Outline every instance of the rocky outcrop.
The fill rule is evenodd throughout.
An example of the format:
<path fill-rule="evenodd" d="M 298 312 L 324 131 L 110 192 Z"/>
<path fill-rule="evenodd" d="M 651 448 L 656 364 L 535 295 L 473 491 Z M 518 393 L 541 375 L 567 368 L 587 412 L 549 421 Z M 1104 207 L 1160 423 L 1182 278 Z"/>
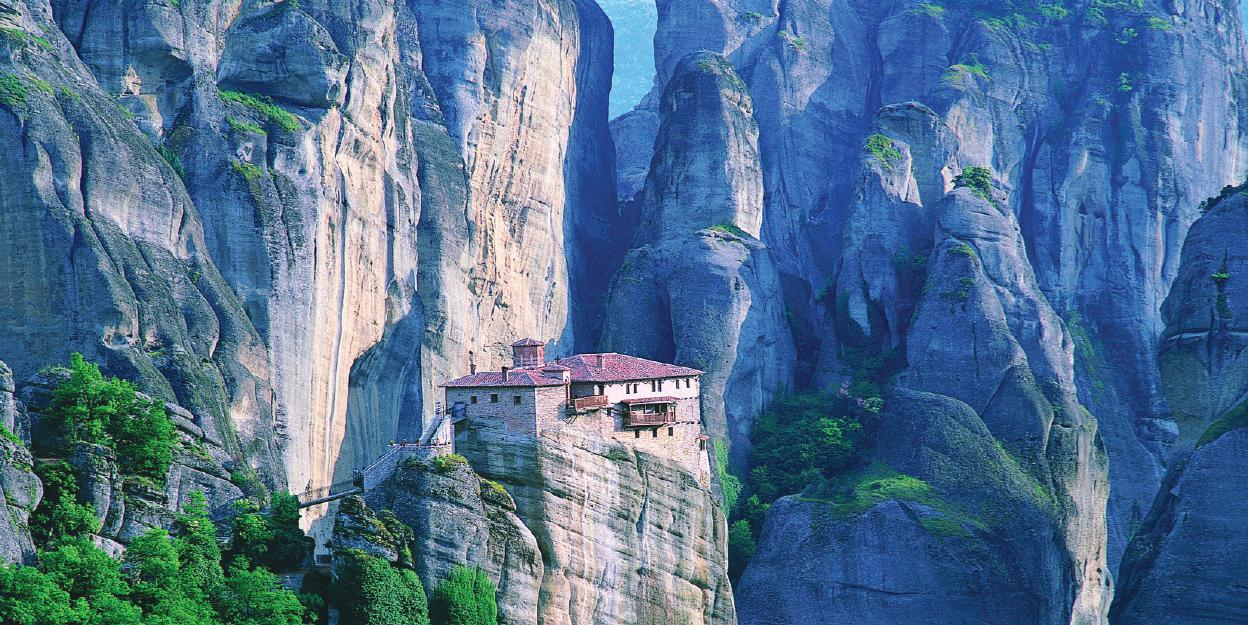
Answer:
<path fill-rule="evenodd" d="M 456 519 L 478 507 L 474 493 L 479 488 L 487 510 L 507 510 L 521 521 L 535 540 L 540 559 L 521 559 L 520 573 L 540 565 L 536 609 L 538 624 L 689 623 L 695 625 L 730 625 L 736 622 L 733 598 L 727 576 L 727 536 L 725 519 L 714 494 L 676 462 L 641 453 L 573 424 L 532 438 L 508 433 L 496 424 L 472 422 L 456 441 L 457 450 L 466 456 L 479 475 L 498 484 L 479 486 L 469 479 L 449 500 L 465 502 L 443 515 L 436 514 L 448 504 L 437 504 L 422 524 L 435 532 L 429 540 L 446 541 L 461 526 L 468 535 L 485 536 L 484 528 L 491 528 L 488 553 L 497 553 L 500 541 L 494 534 L 517 535 L 510 522 L 483 524 L 474 512 L 467 522 Z M 433 486 L 446 480 L 432 475 L 423 478 Z M 458 555 L 463 548 L 452 546 L 448 552 Z M 526 574 L 519 580 L 528 585 Z"/>
<path fill-rule="evenodd" d="M 741 623 L 826 623 L 832 618 L 856 622 L 885 623 L 1047 622 L 1074 623 L 1098 622 L 1097 615 L 1071 611 L 1069 575 L 1078 571 L 1074 555 L 1054 546 L 1063 544 L 1064 496 L 1036 478 L 1029 466 L 996 440 L 983 419 L 966 403 L 940 395 L 903 391 L 887 396 L 888 416 L 880 422 L 882 447 L 871 466 L 831 486 L 777 501 L 771 511 L 756 554 L 737 587 Z"/>
<path fill-rule="evenodd" d="M 739 584 L 740 617 L 746 623 L 770 623 L 777 606 L 803 623 L 838 618 L 853 620 L 955 622 L 1004 613 L 1009 621 L 1104 623 L 1112 593 L 1106 546 L 1107 461 L 1094 418 L 1077 402 L 1071 337 L 1039 287 L 1027 259 L 1024 241 L 1006 196 L 987 168 L 959 165 L 964 146 L 946 123 L 921 104 L 890 107 L 875 134 L 864 153 L 840 277 L 828 299 L 835 299 L 836 366 L 868 376 L 892 375 L 896 391 L 886 397 L 869 456 L 872 465 L 853 484 L 831 488 L 831 499 L 822 503 L 818 485 L 806 500 L 786 500 L 769 514 L 757 555 Z M 812 587 L 781 593 L 789 573 L 783 562 L 801 560 L 814 579 L 833 579 L 831 594 Z M 879 477 L 880 465 L 931 490 L 890 492 L 885 484 L 874 501 L 863 487 Z M 880 546 L 903 564 L 884 571 L 864 554 Z M 922 176 L 919 163 L 935 163 L 953 180 L 937 177 Z"/>
<path fill-rule="evenodd" d="M 708 372 L 702 379 L 703 418 L 712 436 L 727 437 L 732 425 L 738 458 L 744 458 L 749 421 L 779 388 L 791 387 L 794 346 L 785 324 L 780 281 L 768 248 L 759 239 L 763 216 L 762 181 L 752 104 L 741 80 L 722 56 L 698 52 L 683 59 L 663 96 L 663 124 L 645 189 L 639 197 L 641 217 L 634 245 L 611 285 L 601 348 L 694 367 Z"/>
<path fill-rule="evenodd" d="M 0 436 L 0 565 L 21 562 L 31 563 L 35 555 L 35 549 L 28 528 L 30 515 L 38 505 L 43 495 L 42 484 L 33 471 L 33 458 L 24 444 L 7 436 Z"/>
<path fill-rule="evenodd" d="M 964 166 L 989 167 L 1022 236 L 1019 255 L 1053 312 L 1071 324 L 1078 398 L 1096 417 L 1114 468 L 1108 516 L 1111 568 L 1158 487 L 1174 432 L 1153 361 L 1161 326 L 1161 302 L 1177 272 L 1180 246 L 1200 200 L 1240 177 L 1244 168 L 1245 131 L 1237 113 L 1245 48 L 1237 7 L 1212 0 L 1107 5 L 1078 3 L 1057 10 L 982 2 L 882 3 L 786 0 L 768 5 L 746 0 L 659 2 L 656 90 L 635 111 L 615 121 L 621 197 L 633 197 L 655 151 L 663 93 L 686 55 L 704 48 L 725 55 L 748 86 L 758 127 L 764 194 L 762 239 L 778 267 L 788 325 L 798 337 L 795 368 L 800 374 L 813 364 L 816 386 L 836 382 L 851 372 L 843 358 L 844 340 L 855 327 L 869 345 L 901 350 L 914 294 L 893 255 L 924 256 L 938 204 Z M 908 144 L 888 164 L 907 174 L 863 186 L 859 164 L 864 147 L 875 133 Z M 926 108 L 934 117 L 898 115 L 903 108 Z M 1086 49 L 1114 50 L 1122 53 L 1089 56 Z"/>
<path fill-rule="evenodd" d="M 1242 239 L 1248 200 L 1243 187 L 1231 187 L 1204 205 L 1208 212 L 1192 228 L 1185 242 L 1181 270 L 1165 305 L 1166 333 L 1160 348 L 1159 362 L 1165 392 L 1178 420 L 1177 453 L 1153 507 L 1134 535 L 1123 562 L 1120 594 L 1110 621 L 1116 624 L 1188 624 L 1234 622 L 1248 610 L 1244 583 L 1248 570 L 1243 556 L 1248 550 L 1242 524 L 1246 514 L 1244 468 L 1248 462 L 1248 407 L 1243 366 L 1248 352 L 1243 326 L 1248 316 L 1241 278 L 1248 269 L 1248 251 Z"/>
<path fill-rule="evenodd" d="M 481 480 L 465 462 L 450 458 L 432 464 L 413 459 L 404 462 L 384 486 L 368 495 L 370 509 L 391 511 L 394 518 L 411 528 L 414 538 L 410 551 L 414 566 L 426 587 L 431 590 L 458 565 L 480 566 L 497 586 L 500 624 L 531 624 L 545 621 L 540 619 L 539 598 L 544 572 L 543 555 L 533 534 L 515 513 L 515 503 L 499 483 Z M 401 549 L 392 546 L 395 541 L 377 530 L 380 523 L 348 523 L 352 511 L 339 511 L 339 525 L 334 535 L 335 548 L 349 548 L 357 544 L 367 545 L 366 550 L 391 560 L 397 560 Z M 354 516 L 367 518 L 372 512 L 364 511 Z"/>

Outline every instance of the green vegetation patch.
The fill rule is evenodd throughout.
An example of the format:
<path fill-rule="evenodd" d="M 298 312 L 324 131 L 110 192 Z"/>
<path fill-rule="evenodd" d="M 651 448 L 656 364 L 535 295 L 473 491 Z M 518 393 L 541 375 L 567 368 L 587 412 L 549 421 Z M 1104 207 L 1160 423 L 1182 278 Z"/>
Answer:
<path fill-rule="evenodd" d="M 256 124 L 250 122 L 239 120 L 233 117 L 227 117 L 226 120 L 232 131 L 238 133 L 264 135 L 268 133 L 263 128 Z"/>
<path fill-rule="evenodd" d="M 878 134 L 872 134 L 868 139 L 865 147 L 882 165 L 885 170 L 891 173 L 897 165 L 901 163 L 903 159 L 901 151 L 897 149 L 892 139 L 884 135 Z"/>
<path fill-rule="evenodd" d="M 985 65 L 979 60 L 977 56 L 972 55 L 969 59 L 960 63 L 950 66 L 946 72 L 946 76 L 951 78 L 963 75 L 971 75 L 982 79 L 986 81 L 991 79 L 988 71 Z"/>
<path fill-rule="evenodd" d="M 987 201 L 996 203 L 992 193 L 992 170 L 986 167 L 978 166 L 972 166 L 963 170 L 954 180 L 955 187 L 967 187 L 977 196 Z"/>
<path fill-rule="evenodd" d="M 710 227 L 708 230 L 723 234 L 727 234 L 742 238 L 750 238 L 750 235 L 734 224 L 730 223 L 721 223 Z"/>
<path fill-rule="evenodd" d="M 0 76 L 0 103 L 11 109 L 15 107 L 24 104 L 29 93 L 29 90 L 25 83 L 16 75 L 9 74 Z"/>
<path fill-rule="evenodd" d="M 1213 442 L 1225 434 L 1238 429 L 1248 428 L 1248 401 L 1234 408 L 1209 426 L 1197 441 L 1196 446 L 1198 448 Z"/>
<path fill-rule="evenodd" d="M 259 183 L 264 177 L 264 170 L 256 165 L 242 161 L 235 160 L 230 163 L 233 171 L 241 176 L 250 183 Z"/>
<path fill-rule="evenodd" d="M 295 116 L 279 106 L 269 97 L 246 94 L 241 92 L 224 90 L 219 92 L 219 96 L 223 101 L 240 104 L 264 116 L 271 122 L 289 132 L 296 132 L 301 128 Z"/>
<path fill-rule="evenodd" d="M 980 520 L 946 501 L 926 482 L 916 477 L 897 472 L 885 463 L 877 461 L 862 469 L 827 480 L 810 488 L 801 500 L 829 505 L 836 516 L 843 518 L 856 517 L 883 501 L 894 500 L 918 503 L 931 508 L 942 516 L 932 520 L 922 522 L 923 526 L 938 535 L 968 535 L 967 526 L 985 531 L 988 527 Z"/>
<path fill-rule="evenodd" d="M 921 2 L 912 10 L 917 14 L 927 15 L 928 16 L 935 19 L 940 19 L 944 17 L 946 9 L 943 5 L 931 2 Z"/>
<path fill-rule="evenodd" d="M 441 473 L 446 473 L 451 471 L 460 466 L 469 466 L 469 461 L 463 455 L 457 454 L 450 454 L 436 457 L 431 461 L 435 469 Z"/>

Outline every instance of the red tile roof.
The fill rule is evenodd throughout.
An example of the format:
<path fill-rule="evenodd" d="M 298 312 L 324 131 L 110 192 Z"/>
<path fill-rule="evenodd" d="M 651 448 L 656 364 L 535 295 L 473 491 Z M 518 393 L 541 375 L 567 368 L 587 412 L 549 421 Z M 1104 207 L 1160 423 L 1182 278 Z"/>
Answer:
<path fill-rule="evenodd" d="M 654 379 L 698 376 L 704 372 L 694 369 L 616 353 L 603 354 L 585 354 L 559 359 L 555 362 L 571 369 L 573 382 L 615 382 Z"/>
<path fill-rule="evenodd" d="M 528 347 L 545 346 L 545 343 L 534 339 L 529 338 L 525 338 L 517 341 L 512 344 L 513 347 Z"/>
<path fill-rule="evenodd" d="M 451 388 L 474 387 L 535 387 L 560 386 L 564 384 L 562 377 L 558 378 L 544 375 L 540 371 L 533 369 L 521 369 L 510 371 L 505 382 L 501 372 L 481 372 L 447 382 L 442 386 Z"/>
<path fill-rule="evenodd" d="M 622 400 L 623 403 L 629 405 L 667 404 L 675 403 L 679 400 L 674 397 L 663 396 L 661 397 L 637 398 L 631 398 Z"/>
<path fill-rule="evenodd" d="M 542 371 L 556 371 L 555 367 L 565 368 L 572 372 L 571 378 L 573 382 L 616 382 L 698 376 L 704 372 L 698 370 L 616 353 L 585 354 L 568 357 L 544 364 L 540 367 L 511 370 L 505 382 L 501 372 L 481 372 L 444 383 L 444 387 L 458 388 L 467 387 L 534 387 L 555 386 L 563 384 L 560 377 L 543 375 Z"/>

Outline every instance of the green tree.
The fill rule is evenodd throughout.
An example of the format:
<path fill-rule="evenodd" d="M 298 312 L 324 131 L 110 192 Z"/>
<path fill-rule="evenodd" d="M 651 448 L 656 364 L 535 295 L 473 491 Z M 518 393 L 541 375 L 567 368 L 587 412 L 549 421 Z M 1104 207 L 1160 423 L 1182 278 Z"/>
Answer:
<path fill-rule="evenodd" d="M 113 559 L 92 543 L 89 537 L 78 536 L 62 539 L 54 550 L 42 553 L 40 557 L 40 569 L 46 574 L 61 588 L 68 592 L 72 599 L 84 599 L 89 603 L 94 604 L 108 597 L 128 596 L 130 589 L 122 575 L 119 562 Z"/>
<path fill-rule="evenodd" d="M 439 625 L 497 625 L 497 609 L 494 586 L 483 569 L 457 566 L 450 575 L 437 586 L 430 601 L 430 620 Z"/>
<path fill-rule="evenodd" d="M 752 455 L 751 486 L 762 501 L 769 502 L 781 496 L 799 492 L 821 475 L 831 475 L 846 468 L 856 457 L 856 451 L 863 439 L 863 426 L 851 413 L 847 399 L 820 394 L 794 394 L 780 397 L 756 420 L 751 433 Z"/>
<path fill-rule="evenodd" d="M 384 560 L 367 554 L 359 550 L 348 550 L 340 554 L 341 562 L 338 575 L 337 599 L 343 622 L 358 625 L 430 625 L 429 608 L 423 587 L 413 571 L 397 569 Z"/>
<path fill-rule="evenodd" d="M 209 517 L 206 500 L 202 492 L 192 492 L 177 522 L 181 534 L 175 543 L 180 564 L 181 589 L 189 596 L 203 598 L 216 597 L 224 586 L 224 575 L 221 565 L 222 553 L 216 538 L 216 530 Z"/>
<path fill-rule="evenodd" d="M 37 464 L 35 471 L 44 486 L 44 497 L 32 515 L 29 523 L 32 536 L 38 545 L 49 545 L 63 538 L 90 534 L 99 531 L 99 522 L 92 507 L 77 503 L 78 486 L 72 467 L 63 460 Z"/>
<path fill-rule="evenodd" d="M 0 567 L 0 623 L 16 625 L 66 625 L 77 622 L 78 613 L 71 605 L 69 594 L 59 586 L 52 577 L 32 567 L 13 565 Z"/>
<path fill-rule="evenodd" d="M 271 537 L 266 548 L 265 560 L 270 568 L 277 571 L 287 571 L 297 569 L 310 551 L 306 536 L 299 524 L 299 502 L 297 497 L 288 493 L 275 493 L 272 498 L 269 511 L 266 520 Z"/>
<path fill-rule="evenodd" d="M 268 551 L 268 546 L 273 537 L 273 533 L 266 518 L 260 514 L 255 504 L 249 501 L 244 500 L 237 503 L 240 512 L 233 521 L 230 554 L 232 558 L 243 557 L 250 563 L 260 564 L 264 562 Z"/>
<path fill-rule="evenodd" d="M 739 579 L 746 566 L 757 550 L 757 544 L 749 521 L 741 518 L 732 524 L 729 531 L 729 576 L 734 582 Z"/>
<path fill-rule="evenodd" d="M 105 379 L 97 365 L 86 361 L 81 354 L 76 353 L 71 356 L 68 378 L 54 389 L 50 403 L 45 412 L 45 421 L 51 430 L 52 440 L 39 445 L 46 452 L 64 456 L 78 441 L 114 447 L 122 468 L 127 472 L 162 484 L 172 460 L 172 451 L 176 441 L 176 429 L 159 402 L 139 396 L 133 383 L 117 378 Z"/>
<path fill-rule="evenodd" d="M 127 549 L 124 559 L 132 589 L 133 601 L 149 613 L 162 599 L 179 591 L 180 572 L 178 553 L 166 530 L 150 529 L 133 540 Z"/>
<path fill-rule="evenodd" d="M 281 587 L 275 575 L 263 568 L 250 569 L 246 557 L 236 557 L 230 569 L 219 605 L 220 618 L 227 625 L 300 625 L 308 621 L 308 613 L 294 593 Z"/>

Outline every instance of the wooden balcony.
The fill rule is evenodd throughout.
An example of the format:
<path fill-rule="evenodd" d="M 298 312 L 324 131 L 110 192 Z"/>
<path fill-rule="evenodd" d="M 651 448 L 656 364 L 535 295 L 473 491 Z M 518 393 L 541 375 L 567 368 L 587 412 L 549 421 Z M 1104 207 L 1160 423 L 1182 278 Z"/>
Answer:
<path fill-rule="evenodd" d="M 661 426 L 675 423 L 675 412 L 630 412 L 624 414 L 624 427 L 638 427 Z"/>
<path fill-rule="evenodd" d="M 601 408 L 605 408 L 609 405 L 608 398 L 604 395 L 596 395 L 579 398 L 574 398 L 571 405 L 572 409 L 578 411 Z"/>

